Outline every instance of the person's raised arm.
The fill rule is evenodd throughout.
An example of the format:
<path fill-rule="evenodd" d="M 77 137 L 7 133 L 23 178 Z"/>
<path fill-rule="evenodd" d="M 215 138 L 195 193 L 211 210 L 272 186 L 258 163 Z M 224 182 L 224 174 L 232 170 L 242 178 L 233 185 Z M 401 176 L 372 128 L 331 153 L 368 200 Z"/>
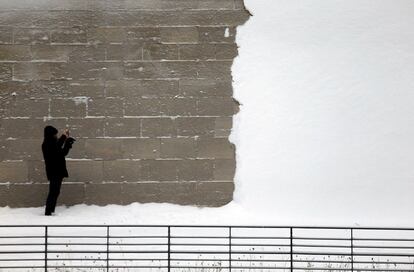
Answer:
<path fill-rule="evenodd" d="M 58 138 L 57 144 L 59 148 L 63 148 L 62 147 L 65 142 L 65 141 L 69 136 L 69 130 L 66 128 L 59 139 Z"/>

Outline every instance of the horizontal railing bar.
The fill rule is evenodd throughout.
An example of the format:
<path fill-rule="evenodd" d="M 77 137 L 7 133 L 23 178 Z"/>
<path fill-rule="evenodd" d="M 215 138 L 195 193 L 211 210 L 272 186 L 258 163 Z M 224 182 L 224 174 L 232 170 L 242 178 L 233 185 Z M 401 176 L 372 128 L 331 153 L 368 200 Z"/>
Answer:
<path fill-rule="evenodd" d="M 355 253 L 354 251 L 353 255 L 354 257 L 359 256 L 378 257 L 394 256 L 395 257 L 414 257 L 414 255 L 412 254 L 395 254 L 389 253 L 391 254 L 379 253 Z M 298 252 L 296 251 L 292 253 L 296 255 L 316 255 L 343 256 L 351 256 L 351 254 L 347 253 L 324 252 Z"/>
<path fill-rule="evenodd" d="M 84 236 L 86 235 L 80 236 L 60 236 L 48 235 L 48 238 L 82 238 L 95 239 L 99 238 L 99 239 L 103 238 L 101 239 L 105 239 L 108 237 L 106 236 Z"/>
<path fill-rule="evenodd" d="M 383 261 L 354 261 L 354 264 L 400 264 L 404 264 L 413 265 L 413 262 L 409 262 L 391 261 L 387 262 Z M 175 259 L 171 259 L 172 262 L 179 262 L 183 261 L 194 262 L 203 262 L 207 261 L 212 262 L 224 262 L 230 259 L 193 259 L 177 258 Z M 147 258 L 111 258 L 110 261 L 166 261 L 169 259 Z M 288 262 L 291 260 L 284 260 L 276 259 L 271 260 L 267 259 L 252 259 L 248 260 L 244 259 L 231 259 L 232 262 L 272 262 L 276 263 L 281 262 Z M 101 259 L 92 258 L 88 259 L 80 258 L 48 258 L 49 261 L 101 261 L 103 262 L 107 260 Z M 334 260 L 294 260 L 294 262 L 317 263 L 338 263 L 349 264 L 350 260 L 346 261 Z M 0 262 L 15 261 L 15 262 L 34 261 L 44 261 L 44 259 L 2 259 Z"/>
<path fill-rule="evenodd" d="M 354 270 L 351 268 L 347 268 L 337 267 L 339 268 L 333 267 L 324 268 L 320 267 L 295 267 L 295 270 L 306 270 L 311 271 L 316 270 L 316 271 L 320 270 L 327 271 L 355 271 L 355 268 Z M 395 270 L 398 271 L 400 270 Z"/>
<path fill-rule="evenodd" d="M 16 239 L 27 238 L 31 239 L 36 238 L 44 238 L 44 236 L 0 236 L 0 239 Z"/>
<path fill-rule="evenodd" d="M 298 244 L 293 244 L 294 247 L 306 247 L 315 248 L 313 247 L 319 248 L 317 247 L 324 248 L 341 248 L 349 249 L 353 248 L 349 245 L 350 246 L 334 245 L 314 245 Z"/>
<path fill-rule="evenodd" d="M 0 244 L 0 246 L 43 246 L 46 244 L 44 243 L 19 243 L 13 244 L 7 243 L 9 244 Z"/>
<path fill-rule="evenodd" d="M 136 253 L 147 254 L 152 253 L 161 254 L 168 253 L 168 250 L 116 250 L 118 251 L 110 250 L 111 251 L 102 250 L 48 250 L 48 253 L 52 254 L 57 253 L 61 253 L 76 254 L 80 253 L 99 254 L 110 253 L 114 254 L 125 253 Z M 384 256 L 395 257 L 414 257 L 414 253 L 410 254 L 398 253 L 393 253 L 361 252 L 354 252 L 353 256 L 355 257 L 359 256 L 378 257 Z M 232 251 L 232 254 L 247 254 L 252 255 L 265 254 L 283 255 L 290 254 L 290 251 L 277 251 L 279 252 L 271 251 Z M 341 256 L 350 256 L 350 253 L 340 252 L 308 252 L 294 251 L 293 254 L 296 255 L 318 255 Z M 174 254 L 228 254 L 228 251 L 187 251 L 173 250 L 169 253 Z M 45 252 L 42 250 L 36 250 L 31 251 L 0 251 L 0 254 L 39 254 Z"/>
<path fill-rule="evenodd" d="M 414 242 L 414 239 L 392 238 L 354 238 L 353 241 L 375 241 L 382 242 L 380 241 L 409 242 Z M 337 238 L 315 237 L 293 237 L 293 239 L 300 240 L 335 240 L 350 241 L 350 238 Z M 244 236 L 235 236 L 231 238 L 234 239 L 291 239 L 288 237 L 278 237 Z M 198 239 L 209 238 L 226 239 L 229 237 L 223 236 L 171 236 L 171 238 L 191 238 Z M 43 240 L 44 236 L 0 236 L 0 239 L 22 239 L 26 238 L 29 239 L 33 239 L 38 238 Z M 50 238 L 103 238 L 107 238 L 106 236 L 57 236 L 51 235 L 47 237 Z M 109 238 L 168 238 L 168 236 L 110 236 Z"/>
<path fill-rule="evenodd" d="M 352 246 L 330 245 L 313 245 L 297 244 L 293 244 L 293 246 L 298 247 L 314 247 L 333 248 L 346 248 L 350 249 L 352 248 L 357 249 L 355 248 L 364 249 L 374 248 L 377 249 L 413 249 L 414 251 L 414 246 Z"/>
<path fill-rule="evenodd" d="M 172 236 L 169 238 L 174 239 L 228 239 L 228 236 Z M 291 238 L 285 237 L 274 237 L 256 236 L 232 236 L 232 239 L 269 239 L 280 240 L 285 239 L 289 239 Z M 127 238 L 129 237 L 124 237 Z"/>
<path fill-rule="evenodd" d="M 165 238 L 165 239 L 169 237 L 167 236 L 120 236 L 110 235 L 109 237 L 110 239 L 121 238 L 132 238 L 130 239 L 135 238 L 133 239 L 145 238 L 152 239 Z M 106 239 L 106 236 L 105 237 Z"/>
<path fill-rule="evenodd" d="M 353 238 L 352 241 L 379 241 L 377 242 L 386 241 L 392 241 L 399 242 L 401 241 L 414 242 L 414 239 L 393 238 L 392 238 Z M 300 236 L 302 237 L 297 236 L 292 238 L 295 240 L 316 240 L 314 241 L 321 240 L 328 240 L 337 241 L 335 240 L 342 241 L 351 241 L 351 240 L 350 238 L 344 238 L 324 237 L 306 237 Z"/>
<path fill-rule="evenodd" d="M 310 267 L 295 267 L 295 270 L 306 270 L 311 271 L 315 270 L 334 271 L 338 270 L 341 271 L 357 271 L 370 272 L 383 271 L 381 272 L 388 271 L 394 271 L 398 272 L 405 271 L 413 271 L 413 269 L 404 269 L 400 268 L 392 269 L 387 269 L 383 268 L 379 269 L 361 268 L 356 268 L 354 267 L 353 269 L 349 268 L 322 268 L 316 267 L 318 268 Z"/>
<path fill-rule="evenodd" d="M 4 262 L 11 261 L 18 262 L 23 261 L 21 262 L 28 261 L 44 261 L 44 258 L 38 259 L 30 258 L 26 259 L 22 259 L 20 258 L 18 259 L 0 259 L 0 262 Z"/>
<path fill-rule="evenodd" d="M 171 266 L 172 269 L 228 269 L 231 267 L 227 266 L 218 266 L 214 267 L 210 266 Z M 288 269 L 289 267 L 290 266 L 282 267 L 276 267 L 278 266 L 272 267 L 261 267 L 243 266 L 233 266 L 232 264 L 231 269 L 247 269 L 251 270 L 260 269 L 272 270 L 277 269 Z"/>
<path fill-rule="evenodd" d="M 46 267 L 44 266 L 11 266 L 1 267 L 0 265 L 0 269 L 30 269 L 28 268 L 33 269 L 41 269 Z"/>
<path fill-rule="evenodd" d="M 175 228 L 227 228 L 230 226 L 235 229 L 291 229 L 289 228 L 298 229 L 324 229 L 322 230 L 330 229 L 351 230 L 349 229 L 358 230 L 393 230 L 414 231 L 414 228 L 410 227 L 365 227 L 357 226 L 359 227 L 351 226 L 346 227 L 336 226 L 279 226 L 247 225 L 121 225 L 117 225 L 111 224 L 105 225 L 87 224 L 83 225 L 79 224 L 69 225 L 58 225 L 54 224 L 50 225 L 34 225 L 23 224 L 19 225 L 0 225 L 0 228 L 39 228 L 47 226 L 49 227 L 64 228 L 86 227 L 91 228 L 104 228 L 108 227 L 115 228 L 123 228 L 127 227 L 136 228 L 166 228 L 170 227 Z"/>
<path fill-rule="evenodd" d="M 357 241 L 379 241 L 377 242 L 385 241 L 402 242 L 414 242 L 414 239 L 410 239 L 396 238 L 355 238 L 352 240 Z"/>
<path fill-rule="evenodd" d="M 342 241 L 351 241 L 351 239 L 349 238 L 343 238 L 325 237 L 309 237 L 299 236 L 295 236 L 291 238 L 294 240 L 328 240 L 337 241 L 335 240 Z"/>
<path fill-rule="evenodd" d="M 362 271 L 366 272 L 393 271 L 413 271 L 412 269 L 406 268 L 391 269 L 381 268 L 376 269 L 362 268 L 353 268 L 355 269 L 341 267 L 335 268 L 313 267 L 295 267 L 296 270 L 304 270 L 311 271 L 315 270 L 332 271 L 338 270 L 341 271 Z M 217 266 L 213 267 L 207 266 L 172 266 L 169 268 L 176 269 L 229 269 L 229 266 Z M 243 266 L 232 266 L 231 269 L 247 269 L 252 270 L 261 269 L 268 270 L 285 269 L 289 269 L 289 266 L 273 267 L 265 267 Z M 146 269 L 157 268 L 159 269 L 168 268 L 168 266 L 108 266 L 112 269 L 121 268 L 139 268 Z M 104 268 L 107 266 L 52 266 L 48 265 L 48 268 Z M 29 266 L 25 267 L 19 266 L 11 266 L 9 267 L 0 267 L 2 269 L 39 269 L 46 268 L 43 266 Z"/>
<path fill-rule="evenodd" d="M 229 244 L 217 244 L 199 243 L 194 244 L 188 243 L 171 243 L 171 246 L 229 246 Z M 235 246 L 252 246 L 256 247 L 263 246 L 270 246 L 274 247 L 278 246 L 283 247 L 287 247 L 291 246 L 287 244 L 282 245 L 284 244 L 237 244 L 231 243 L 232 247 Z"/>
<path fill-rule="evenodd" d="M 100 245 L 107 246 L 105 245 L 114 246 L 165 246 L 169 244 L 165 243 L 108 243 L 110 244 L 102 243 L 48 243 L 48 245 Z M 414 246 L 380 246 L 360 245 L 356 245 L 352 247 L 362 249 L 366 248 L 385 249 L 413 249 L 414 251 Z M 293 246 L 298 247 L 312 247 L 335 248 L 352 248 L 350 245 L 333 245 L 311 244 L 293 244 Z M 228 244 L 222 244 L 200 243 L 171 243 L 171 246 L 228 246 Z M 268 247 L 287 247 L 291 245 L 285 244 L 242 244 L 232 243 L 232 246 L 248 246 L 261 247 L 259 246 Z M 44 246 L 46 243 L 8 243 L 6 244 L 0 244 L 0 246 Z"/>

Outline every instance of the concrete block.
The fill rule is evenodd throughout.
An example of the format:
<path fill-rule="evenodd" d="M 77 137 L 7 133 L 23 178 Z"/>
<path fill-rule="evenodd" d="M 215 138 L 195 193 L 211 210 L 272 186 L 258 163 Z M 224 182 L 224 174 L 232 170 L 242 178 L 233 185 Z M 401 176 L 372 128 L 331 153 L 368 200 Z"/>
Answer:
<path fill-rule="evenodd" d="M 123 157 L 122 144 L 122 139 L 110 139 L 104 138 L 106 139 L 86 139 L 85 144 L 85 151 L 87 159 L 99 159 L 108 160 L 119 159 Z"/>
<path fill-rule="evenodd" d="M 9 63 L 0 63 L 0 82 L 10 80 L 12 79 L 12 68 L 13 64 Z"/>
<path fill-rule="evenodd" d="M 49 99 L 28 99 L 23 96 L 19 96 L 15 98 L 5 102 L 2 106 L 3 106 L 5 116 L 12 117 L 43 117 L 49 115 Z"/>
<path fill-rule="evenodd" d="M 236 161 L 233 159 L 217 159 L 215 160 L 214 161 L 214 180 L 231 181 L 233 180 L 235 173 L 236 165 Z"/>
<path fill-rule="evenodd" d="M 138 118 L 106 118 L 105 125 L 105 136 L 108 137 L 140 137 L 141 133 L 141 120 Z"/>
<path fill-rule="evenodd" d="M 213 180 L 213 173 L 214 169 L 213 160 L 203 159 L 196 159 L 190 160 L 185 160 L 179 161 L 178 170 L 178 180 L 183 181 L 204 181 Z"/>
<path fill-rule="evenodd" d="M 107 45 L 107 55 L 106 59 L 109 60 L 116 60 L 120 61 L 129 60 L 142 60 L 143 58 L 143 46 L 140 44 L 110 44 L 112 45 Z"/>
<path fill-rule="evenodd" d="M 216 45 L 214 44 L 182 44 L 180 45 L 179 46 L 179 51 L 180 59 L 183 60 L 204 60 L 215 59 L 216 57 L 215 51 Z"/>
<path fill-rule="evenodd" d="M 160 139 L 148 139 L 138 138 L 136 139 L 122 139 L 122 159 L 151 159 L 160 157 Z"/>
<path fill-rule="evenodd" d="M 36 207 L 45 206 L 48 190 L 48 184 L 10 184 L 9 188 L 8 199 L 8 206 L 13 208 L 22 207 Z"/>
<path fill-rule="evenodd" d="M 103 98 L 105 94 L 105 82 L 101 80 L 75 81 L 72 80 L 67 86 L 62 94 L 63 96 L 70 97 L 74 97 L 85 96 L 90 98 L 88 101 L 88 108 L 90 105 L 91 107 L 90 102 L 94 102 L 92 100 Z"/>
<path fill-rule="evenodd" d="M 76 62 L 71 62 L 67 63 L 53 63 L 52 78 L 56 80 L 89 80 L 104 79 L 111 80 L 118 79 L 123 77 L 123 64 L 120 62 L 82 62 L 84 63 Z"/>
<path fill-rule="evenodd" d="M 195 203 L 197 198 L 196 189 L 196 182 L 164 182 L 159 184 L 160 191 L 159 196 L 156 202 L 165 202 L 178 204 L 183 205 L 189 205 Z"/>
<path fill-rule="evenodd" d="M 28 161 L 28 181 L 34 183 L 47 183 L 48 181 L 46 175 L 46 173 L 44 161 L 40 160 L 36 160 L 32 161 Z"/>
<path fill-rule="evenodd" d="M 134 160 L 112 160 L 110 161 L 104 161 L 103 166 L 103 174 L 104 172 L 103 180 L 111 182 L 135 182 L 140 180 L 139 176 L 141 167 L 140 161 Z"/>
<path fill-rule="evenodd" d="M 197 104 L 198 100 L 197 99 L 189 98 L 162 98 L 158 99 L 160 103 L 160 111 L 161 115 L 170 116 L 192 116 L 197 115 Z"/>
<path fill-rule="evenodd" d="M 161 104 L 159 100 L 160 99 L 144 99 L 141 98 L 137 99 L 129 99 L 125 101 L 125 116 L 160 116 L 161 114 Z"/>
<path fill-rule="evenodd" d="M 14 37 L 14 43 L 17 44 L 49 44 L 50 42 L 50 34 L 49 29 L 43 28 L 45 29 L 39 28 L 16 28 L 13 33 Z"/>
<path fill-rule="evenodd" d="M 163 158 L 195 158 L 196 154 L 196 143 L 194 138 L 162 138 L 161 141 L 161 152 L 160 157 Z"/>
<path fill-rule="evenodd" d="M 30 48 L 32 58 L 31 59 L 35 61 L 68 61 L 69 59 L 69 53 L 73 50 L 70 46 L 64 45 L 60 45 L 40 44 L 34 44 L 36 45 L 31 45 Z M 75 48 L 79 49 L 79 46 Z"/>
<path fill-rule="evenodd" d="M 238 112 L 238 103 L 232 98 L 222 98 L 213 97 L 209 98 L 203 98 L 198 101 L 197 106 L 197 111 L 198 115 L 203 116 L 231 116 Z"/>
<path fill-rule="evenodd" d="M 122 204 L 126 205 L 131 203 L 138 202 L 144 203 L 153 202 L 160 202 L 160 184 L 157 182 L 152 182 L 150 183 L 122 183 L 121 187 L 122 189 Z"/>
<path fill-rule="evenodd" d="M 68 46 L 68 60 L 71 62 L 79 62 L 104 61 L 106 58 L 106 49 L 104 46 L 92 44 L 92 45 L 87 44 L 89 45 L 78 45 Z"/>
<path fill-rule="evenodd" d="M 18 45 L 0 44 L 0 61 L 27 61 L 31 59 L 30 48 L 29 46 L 25 45 Z"/>
<path fill-rule="evenodd" d="M 234 43 L 230 43 L 228 44 L 217 44 L 215 50 L 216 48 L 216 59 L 219 60 L 231 60 L 238 56 L 238 48 L 236 44 Z"/>
<path fill-rule="evenodd" d="M 52 117 L 85 117 L 86 115 L 86 108 L 87 102 L 82 96 L 81 98 L 65 99 L 56 98 L 52 98 L 51 103 L 50 109 L 50 113 Z"/>
<path fill-rule="evenodd" d="M 200 42 L 205 43 L 235 43 L 236 29 L 235 27 L 225 26 L 200 26 L 199 28 L 198 26 L 199 36 Z"/>
<path fill-rule="evenodd" d="M 227 138 L 199 138 L 197 141 L 197 150 L 198 158 L 225 159 L 234 159 L 235 153 L 235 149 L 234 144 L 230 143 Z"/>
<path fill-rule="evenodd" d="M 0 183 L 5 183 L 9 182 L 12 183 L 16 183 L 27 182 L 28 180 L 28 169 L 27 162 L 23 161 L 2 161 L 4 162 L 0 162 Z"/>
<path fill-rule="evenodd" d="M 32 160 L 39 160 L 43 159 L 41 147 L 43 139 L 39 138 L 40 139 L 9 139 L 4 142 L 7 149 L 7 159 L 12 160 L 23 160 L 27 161 Z"/>
<path fill-rule="evenodd" d="M 121 80 L 107 81 L 106 90 L 106 95 L 109 97 L 124 97 L 127 101 L 128 99 L 145 98 L 172 97 L 179 95 L 178 94 L 178 80 L 166 80 Z"/>
<path fill-rule="evenodd" d="M 100 206 L 104 206 L 110 204 L 122 204 L 122 195 L 121 184 L 117 183 L 97 183 L 93 184 L 85 184 L 85 200 L 86 204 L 91 204 Z"/>
<path fill-rule="evenodd" d="M 87 29 L 87 33 L 86 34 L 88 43 L 97 44 L 123 43 L 126 42 L 127 38 L 127 32 L 125 28 L 117 27 L 118 28 L 108 27 L 92 27 Z"/>
<path fill-rule="evenodd" d="M 66 206 L 71 206 L 83 203 L 85 203 L 85 186 L 84 184 L 76 183 L 70 183 L 65 180 L 64 180 L 62 184 L 61 191 L 57 202 L 57 206 L 65 205 Z"/>
<path fill-rule="evenodd" d="M 144 45 L 143 50 L 143 59 L 146 60 L 178 60 L 178 49 L 177 45 L 171 44 L 158 44 L 152 43 L 154 44 L 148 44 Z"/>
<path fill-rule="evenodd" d="M 160 160 L 146 159 L 141 161 L 142 165 L 141 170 L 141 179 L 147 181 L 174 181 L 178 180 L 178 167 L 180 164 L 181 160 Z"/>
<path fill-rule="evenodd" d="M 187 97 L 232 97 L 232 84 L 230 80 L 201 79 L 180 79 L 179 84 L 180 91 L 180 95 Z"/>
<path fill-rule="evenodd" d="M 177 132 L 178 136 L 210 136 L 214 135 L 215 118 L 205 117 L 180 117 L 176 119 Z"/>
<path fill-rule="evenodd" d="M 48 63 L 23 62 L 19 63 L 14 63 L 13 66 L 13 80 L 21 80 L 25 81 L 34 80 L 50 80 L 52 77 L 52 73 L 53 69 L 52 64 Z"/>
<path fill-rule="evenodd" d="M 197 183 L 194 198 L 196 204 L 202 206 L 214 206 L 212 207 L 222 206 L 230 202 L 233 198 L 234 186 L 233 182 L 211 182 L 201 182 Z"/>
<path fill-rule="evenodd" d="M 69 182 L 76 182 L 80 183 L 91 182 L 101 182 L 103 179 L 103 161 L 85 160 L 75 161 L 77 160 L 67 160 L 67 166 L 69 177 L 65 179 Z"/>
<path fill-rule="evenodd" d="M 67 125 L 71 132 L 71 135 L 76 138 L 80 138 L 87 137 L 87 138 L 102 137 L 104 136 L 104 123 L 105 119 L 103 118 L 71 118 L 67 121 Z"/>
<path fill-rule="evenodd" d="M 87 43 L 87 35 L 85 29 L 80 28 L 76 27 L 71 27 L 73 28 L 58 29 L 54 29 L 50 32 L 51 38 L 51 42 L 54 43 L 66 43 L 64 44 L 73 43 Z"/>
<path fill-rule="evenodd" d="M 145 137 L 150 137 L 154 138 L 161 137 L 172 137 L 177 135 L 177 133 L 175 123 L 173 119 L 169 118 L 145 118 L 141 120 L 142 130 L 142 136 Z"/>
<path fill-rule="evenodd" d="M 13 31 L 11 27 L 0 27 L 0 44 L 11 44 L 13 40 Z"/>
<path fill-rule="evenodd" d="M 228 61 L 221 60 L 219 61 L 202 61 L 198 62 L 197 73 L 198 73 L 198 77 L 202 78 L 221 79 L 225 79 L 230 80 L 231 78 L 231 71 L 232 61 Z"/>
<path fill-rule="evenodd" d="M 146 42 L 154 42 L 159 43 L 161 39 L 160 34 L 160 28 L 158 27 L 128 27 L 126 28 L 127 40 L 128 42 L 133 43 L 143 44 Z"/>
<path fill-rule="evenodd" d="M 6 138 L 27 139 L 39 139 L 43 137 L 43 131 L 44 123 L 42 119 L 28 118 L 16 118 L 18 119 L 12 118 L 7 119 L 0 119 L 0 126 L 2 137 Z M 32 133 L 23 133 L 29 131 Z"/>
<path fill-rule="evenodd" d="M 122 97 L 108 97 L 106 98 L 97 98 L 89 99 L 88 102 L 87 115 L 90 116 L 97 116 L 116 117 L 120 117 L 124 115 L 124 109 L 123 111 L 124 103 L 124 98 Z"/>
<path fill-rule="evenodd" d="M 87 139 L 83 138 L 77 138 L 75 143 L 69 153 L 66 157 L 68 159 L 83 159 L 87 158 L 85 146 L 86 142 Z"/>
<path fill-rule="evenodd" d="M 163 43 L 197 43 L 199 40 L 199 35 L 196 27 L 163 27 L 160 29 L 161 41 Z"/>
<path fill-rule="evenodd" d="M 214 136 L 217 138 L 223 137 L 227 137 L 230 135 L 232 127 L 233 120 L 232 117 L 217 117 L 215 120 L 215 131 Z"/>
<path fill-rule="evenodd" d="M 124 75 L 126 79 L 169 79 L 190 78 L 194 78 L 198 77 L 201 69 L 207 70 L 198 63 L 193 61 L 170 61 L 166 62 L 160 61 L 155 61 L 153 62 L 126 62 L 124 65 L 125 69 L 124 71 Z M 202 73 L 208 76 L 208 71 Z M 214 73 L 210 70 L 210 74 Z"/>
<path fill-rule="evenodd" d="M 7 184 L 0 184 L 0 207 L 2 207 L 7 206 L 9 201 L 10 201 L 9 196 L 9 185 Z"/>

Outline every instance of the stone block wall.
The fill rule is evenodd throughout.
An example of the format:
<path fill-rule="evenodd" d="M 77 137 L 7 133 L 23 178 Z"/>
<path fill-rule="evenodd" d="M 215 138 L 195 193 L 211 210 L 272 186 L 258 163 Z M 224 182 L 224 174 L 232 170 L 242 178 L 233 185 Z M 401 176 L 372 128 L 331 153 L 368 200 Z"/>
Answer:
<path fill-rule="evenodd" d="M 231 68 L 233 59 L 237 56 L 236 28 L 250 17 L 240 0 L 14 0 L 0 0 L 0 206 L 23 207 L 44 205 L 48 182 L 45 176 L 41 147 L 44 126 L 50 124 L 61 130 L 67 126 L 77 141 L 67 158 L 69 177 L 64 181 L 59 204 L 71 205 L 82 203 L 103 205 L 108 204 L 128 204 L 134 202 L 167 202 L 190 205 L 219 206 L 231 201 L 234 188 L 235 148 L 228 140 L 232 125 L 232 117 L 238 110 L 238 104 L 232 97 L 232 85 Z"/>

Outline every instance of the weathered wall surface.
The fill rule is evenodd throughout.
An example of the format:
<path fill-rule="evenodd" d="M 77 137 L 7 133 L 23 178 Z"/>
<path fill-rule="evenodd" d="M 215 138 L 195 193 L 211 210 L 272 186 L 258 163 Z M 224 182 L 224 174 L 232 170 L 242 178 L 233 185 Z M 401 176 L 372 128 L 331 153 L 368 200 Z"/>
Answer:
<path fill-rule="evenodd" d="M 235 28 L 249 18 L 241 0 L 137 0 L 133 1 L 63 0 L 16 1 L 0 0 L 0 206 L 43 206 L 48 184 L 46 179 L 41 151 L 43 127 L 50 124 L 60 129 L 68 126 L 77 141 L 68 157 L 69 178 L 65 179 L 59 203 L 69 205 L 83 203 L 103 205 L 112 203 L 123 204 L 134 202 L 166 202 L 213 206 L 223 205 L 232 199 L 234 184 L 235 156 L 234 147 L 227 139 L 232 126 L 232 115 L 239 109 L 232 97 L 231 64 L 237 53 Z"/>

